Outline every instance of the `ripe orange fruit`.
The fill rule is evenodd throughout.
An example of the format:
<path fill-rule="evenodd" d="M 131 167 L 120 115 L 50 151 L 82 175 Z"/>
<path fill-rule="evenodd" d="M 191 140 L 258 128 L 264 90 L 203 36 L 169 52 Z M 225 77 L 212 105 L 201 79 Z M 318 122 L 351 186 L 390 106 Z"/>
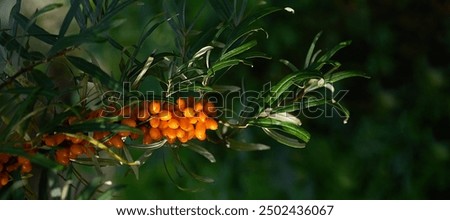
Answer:
<path fill-rule="evenodd" d="M 199 102 L 196 102 L 194 108 L 195 112 L 199 112 L 203 110 L 203 103 L 201 101 L 197 101 Z"/>
<path fill-rule="evenodd" d="M 56 146 L 55 141 L 55 140 L 52 135 L 44 135 L 42 139 L 44 142 L 44 144 L 51 147 Z"/>
<path fill-rule="evenodd" d="M 75 156 L 77 156 L 83 153 L 84 149 L 83 151 L 83 146 L 78 144 L 72 144 L 70 147 L 70 153 L 74 155 Z"/>
<path fill-rule="evenodd" d="M 191 117 L 193 118 L 189 118 L 191 124 L 196 124 L 198 120 L 196 117 Z"/>
<path fill-rule="evenodd" d="M 60 149 L 56 151 L 56 161 L 63 165 L 68 165 L 69 163 L 69 153 L 70 155 L 69 149 L 65 148 L 61 149 Z"/>
<path fill-rule="evenodd" d="M 179 128 L 179 129 L 176 130 L 176 137 L 181 138 L 185 137 L 186 135 L 186 131 L 183 130 Z"/>
<path fill-rule="evenodd" d="M 122 137 L 118 135 L 114 135 L 114 136 L 110 138 L 107 142 L 107 144 L 108 144 L 120 149 L 121 148 L 123 148 L 124 144 L 121 138 Z"/>
<path fill-rule="evenodd" d="M 54 135 L 56 145 L 60 145 L 66 138 L 66 135 L 65 135 L 61 133 L 58 133 Z"/>
<path fill-rule="evenodd" d="M 177 129 L 166 128 L 164 131 L 166 137 L 170 139 L 173 139 L 177 137 Z"/>
<path fill-rule="evenodd" d="M 178 108 L 180 111 L 184 111 L 184 110 L 186 107 L 186 100 L 180 97 L 181 98 L 178 98 L 176 102 L 178 106 Z"/>
<path fill-rule="evenodd" d="M 78 144 L 82 142 L 83 140 L 83 139 L 75 137 L 66 136 L 66 140 L 67 140 L 75 144 Z M 78 132 L 77 135 L 79 135 L 82 133 Z"/>
<path fill-rule="evenodd" d="M 149 110 L 151 114 L 157 114 L 159 113 L 161 109 L 161 105 L 160 101 L 154 101 L 150 102 L 149 106 Z"/>
<path fill-rule="evenodd" d="M 213 103 L 212 103 L 208 101 L 208 102 L 205 103 L 203 108 L 206 114 L 210 116 L 214 116 L 216 115 L 216 111 L 217 111 Z"/>
<path fill-rule="evenodd" d="M 211 118 L 207 118 L 205 122 L 206 129 L 213 130 L 217 130 L 218 128 L 218 124 L 216 120 L 215 122 L 215 120 Z"/>
<path fill-rule="evenodd" d="M 159 116 L 160 120 L 165 121 L 167 121 L 171 119 L 172 117 L 172 113 L 167 110 L 162 110 L 159 114 Z"/>
<path fill-rule="evenodd" d="M 187 131 L 192 128 L 193 128 L 193 126 L 190 122 L 190 119 L 188 118 L 182 117 L 184 118 L 180 118 L 179 121 L 179 127 L 184 130 Z"/>
<path fill-rule="evenodd" d="M 110 134 L 110 132 L 108 131 L 95 131 L 93 135 L 93 138 L 97 140 L 101 140 Z"/>
<path fill-rule="evenodd" d="M 208 117 L 203 111 L 201 112 L 199 112 L 198 115 L 197 119 L 201 122 L 205 122 Z"/>
<path fill-rule="evenodd" d="M 149 121 L 151 127 L 156 128 L 160 125 L 160 118 L 154 117 L 150 119 L 150 123 Z"/>
<path fill-rule="evenodd" d="M 206 130 L 205 123 L 201 122 L 197 122 L 196 126 L 195 127 L 195 135 L 198 140 L 202 140 L 201 141 L 206 139 Z"/>
<path fill-rule="evenodd" d="M 189 107 L 187 107 L 183 112 L 185 117 L 186 117 L 190 118 L 195 116 L 195 112 L 193 108 Z"/>
<path fill-rule="evenodd" d="M 124 125 L 131 127 L 136 127 L 137 125 L 136 121 L 130 118 L 125 118 L 121 120 L 121 124 Z M 123 137 L 128 136 L 132 133 L 129 131 L 121 131 L 117 133 L 119 134 L 119 135 Z"/>
<path fill-rule="evenodd" d="M 143 144 L 146 144 L 147 145 L 152 143 L 152 139 L 149 133 L 145 133 L 147 134 L 144 134 L 143 140 Z"/>
<path fill-rule="evenodd" d="M 157 128 L 150 128 L 149 133 L 151 138 L 156 141 L 159 141 L 162 137 L 161 131 Z"/>
<path fill-rule="evenodd" d="M 168 123 L 168 127 L 172 129 L 177 129 L 179 127 L 179 123 L 177 119 L 173 118 L 169 120 Z"/>
<path fill-rule="evenodd" d="M 5 173 L 0 173 L 0 187 L 7 185 L 9 181 L 9 176 Z"/>
<path fill-rule="evenodd" d="M 162 130 L 168 128 L 168 121 L 160 121 L 160 123 L 158 127 L 158 128 Z"/>
<path fill-rule="evenodd" d="M 149 109 L 142 107 L 144 108 L 136 108 L 138 109 L 136 115 L 137 113 L 137 119 L 140 121 L 145 121 L 151 116 L 148 110 Z"/>
<path fill-rule="evenodd" d="M 27 173 L 31 172 L 32 168 L 32 166 L 30 162 L 23 164 L 21 168 L 21 173 Z"/>

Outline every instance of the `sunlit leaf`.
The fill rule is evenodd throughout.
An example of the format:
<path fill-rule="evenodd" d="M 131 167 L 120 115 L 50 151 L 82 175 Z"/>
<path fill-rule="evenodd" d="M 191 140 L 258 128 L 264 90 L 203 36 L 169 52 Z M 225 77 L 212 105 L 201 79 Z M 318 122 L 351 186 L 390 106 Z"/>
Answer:
<path fill-rule="evenodd" d="M 298 139 L 294 139 L 281 134 L 272 129 L 264 128 L 261 129 L 269 136 L 280 143 L 281 143 L 288 146 L 296 148 L 303 148 L 306 146 L 305 143 L 298 141 Z"/>
<path fill-rule="evenodd" d="M 199 145 L 192 143 L 188 143 L 190 144 L 183 144 L 183 146 L 203 156 L 207 159 L 212 163 L 215 163 L 216 161 L 214 156 L 207 150 L 203 147 Z"/>

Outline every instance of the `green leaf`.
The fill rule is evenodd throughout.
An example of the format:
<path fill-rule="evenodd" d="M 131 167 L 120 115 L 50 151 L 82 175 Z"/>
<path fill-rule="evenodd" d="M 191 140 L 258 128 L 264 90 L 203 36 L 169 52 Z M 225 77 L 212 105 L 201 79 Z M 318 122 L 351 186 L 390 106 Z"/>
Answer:
<path fill-rule="evenodd" d="M 327 83 L 333 83 L 341 80 L 347 78 L 354 77 L 358 77 L 371 78 L 367 76 L 366 77 L 365 73 L 357 71 L 342 71 L 334 73 L 329 73 L 324 75 L 324 78 Z"/>
<path fill-rule="evenodd" d="M 305 142 L 308 142 L 310 138 L 310 134 L 307 131 L 297 124 L 292 123 L 285 121 L 281 121 L 271 118 L 266 117 L 264 118 L 258 118 L 253 120 L 249 122 L 249 125 L 252 125 L 264 128 L 277 129 L 292 135 Z"/>
<path fill-rule="evenodd" d="M 57 36 L 52 34 L 51 34 L 37 25 L 26 17 L 19 13 L 18 13 L 13 15 L 13 16 L 17 22 L 24 30 L 28 32 L 28 34 L 48 44 L 53 45 L 57 40 Z"/>
<path fill-rule="evenodd" d="M 55 3 L 47 5 L 40 9 L 34 14 L 33 14 L 32 18 L 33 20 L 37 18 L 39 16 L 43 14 L 53 10 L 59 8 L 63 6 L 63 4 L 59 3 Z"/>
<path fill-rule="evenodd" d="M 299 71 L 301 72 L 296 72 L 291 74 L 287 76 L 281 80 L 274 86 L 271 88 L 270 93 L 266 95 L 265 100 L 267 104 L 271 105 L 277 101 L 281 95 L 285 93 L 290 91 L 289 88 L 294 85 L 298 85 L 303 83 L 305 81 L 311 79 L 315 79 L 320 78 L 320 76 L 318 72 L 310 71 Z"/>
<path fill-rule="evenodd" d="M 219 60 L 227 60 L 248 50 L 252 48 L 257 45 L 257 41 L 255 40 L 253 40 L 249 42 L 242 45 L 227 52 L 221 56 Z"/>
<path fill-rule="evenodd" d="M 315 46 L 322 33 L 323 32 L 319 32 L 315 37 L 312 43 L 311 44 L 306 57 L 305 62 L 305 69 L 311 64 L 312 58 L 314 52 Z"/>
<path fill-rule="evenodd" d="M 207 150 L 203 147 L 199 145 L 192 143 L 188 143 L 190 144 L 183 144 L 183 146 L 201 155 L 207 159 L 212 163 L 215 163 L 216 161 L 214 156 Z"/>
<path fill-rule="evenodd" d="M 228 59 L 230 60 L 226 60 L 220 61 L 216 63 L 211 67 L 213 68 L 208 69 L 207 74 L 209 76 L 213 75 L 216 72 L 222 69 L 234 66 L 239 64 L 243 62 L 243 60 L 237 59 Z"/>
<path fill-rule="evenodd" d="M 333 57 L 335 53 L 336 53 L 343 48 L 346 47 L 351 44 L 351 41 L 343 41 L 345 42 L 341 42 L 332 49 L 328 51 L 317 60 L 317 64 L 318 63 L 322 62 L 327 61 Z"/>
<path fill-rule="evenodd" d="M 72 56 L 66 56 L 70 63 L 71 63 L 76 67 L 94 78 L 99 80 L 102 84 L 103 85 L 110 89 L 115 90 L 117 91 L 121 89 L 121 87 L 120 83 L 115 80 L 101 69 L 101 68 L 81 58 Z"/>
<path fill-rule="evenodd" d="M 256 143 L 248 143 L 232 139 L 228 139 L 227 142 L 227 146 L 232 149 L 239 151 L 254 151 L 269 150 L 270 148 L 270 147 L 264 144 Z"/>
<path fill-rule="evenodd" d="M 125 155 L 125 157 L 128 161 L 129 162 L 134 162 L 133 158 L 130 152 L 126 146 L 124 146 L 123 149 L 123 151 Z M 138 166 L 130 166 L 131 169 L 135 175 L 136 179 L 139 180 L 139 171 Z"/>
<path fill-rule="evenodd" d="M 79 0 L 73 0 L 72 2 L 71 0 L 70 8 L 65 17 L 61 25 L 60 29 L 59 34 L 58 33 L 59 38 L 64 37 L 64 36 L 68 29 L 73 19 L 80 9 L 79 2 Z"/>
<path fill-rule="evenodd" d="M 298 139 L 294 139 L 283 135 L 271 129 L 266 128 L 262 128 L 263 131 L 269 136 L 280 143 L 295 148 L 303 148 L 306 146 L 305 143 L 299 142 Z"/>

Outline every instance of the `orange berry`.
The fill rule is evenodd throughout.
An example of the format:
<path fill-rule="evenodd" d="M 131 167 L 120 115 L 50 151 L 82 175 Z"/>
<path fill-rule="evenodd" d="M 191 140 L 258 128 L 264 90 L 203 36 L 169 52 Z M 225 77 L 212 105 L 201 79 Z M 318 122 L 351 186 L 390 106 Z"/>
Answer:
<path fill-rule="evenodd" d="M 194 108 L 195 112 L 199 112 L 203 110 L 203 103 L 201 101 L 197 101 L 199 102 L 196 102 Z"/>
<path fill-rule="evenodd" d="M 68 165 L 69 163 L 69 153 L 70 155 L 69 149 L 65 148 L 61 149 L 60 149 L 56 151 L 56 161 L 61 164 L 64 165 Z"/>
<path fill-rule="evenodd" d="M 178 108 L 181 112 L 182 111 L 186 108 L 186 100 L 180 97 L 181 98 L 178 98 L 176 102 L 178 106 Z"/>
<path fill-rule="evenodd" d="M 172 117 L 172 113 L 167 110 L 162 110 L 159 114 L 159 116 L 160 120 L 165 121 L 167 121 L 171 119 Z"/>
<path fill-rule="evenodd" d="M 203 108 L 206 114 L 210 116 L 214 116 L 216 115 L 216 111 L 217 111 L 213 103 L 209 102 L 207 102 L 205 103 Z"/>
<path fill-rule="evenodd" d="M 83 140 L 83 139 L 75 137 L 67 136 L 66 135 L 66 140 L 67 140 L 73 143 L 74 144 L 78 144 L 82 142 Z M 79 135 L 82 133 L 77 133 L 77 135 Z"/>
<path fill-rule="evenodd" d="M 137 115 L 137 119 L 140 121 L 145 121 L 151 116 L 150 113 L 149 113 L 147 108 L 138 108 Z"/>
<path fill-rule="evenodd" d="M 150 128 L 149 133 L 151 138 L 156 141 L 159 141 L 162 137 L 161 131 L 157 128 Z"/>
<path fill-rule="evenodd" d="M 130 127 L 136 127 L 137 125 L 136 121 L 132 119 L 128 118 L 123 119 L 121 120 L 121 124 L 126 125 Z"/>
<path fill-rule="evenodd" d="M 198 115 L 197 119 L 201 122 L 205 122 L 208 117 L 204 112 L 199 112 Z"/>
<path fill-rule="evenodd" d="M 46 145 L 52 147 L 57 145 L 56 142 L 56 137 L 55 139 L 54 135 L 45 135 L 43 136 L 43 140 L 45 144 Z"/>
<path fill-rule="evenodd" d="M 190 118 L 195 116 L 195 112 L 193 108 L 189 107 L 187 107 L 183 112 L 185 117 L 186 117 Z"/>
<path fill-rule="evenodd" d="M 114 136 L 110 138 L 107 142 L 107 144 L 108 144 L 120 149 L 121 148 L 123 148 L 124 144 L 122 140 L 121 136 L 118 135 L 114 135 Z"/>
<path fill-rule="evenodd" d="M 183 111 L 182 113 L 180 110 L 176 110 L 173 112 L 173 116 L 176 117 L 180 118 L 184 117 Z"/>
<path fill-rule="evenodd" d="M 11 172 L 17 170 L 19 168 L 20 164 L 16 163 L 15 163 L 13 164 L 12 164 L 6 167 L 7 172 Z"/>
<path fill-rule="evenodd" d="M 182 143 L 185 143 L 189 141 L 187 140 L 189 140 L 187 135 L 185 135 L 185 136 L 180 138 L 179 136 L 178 140 Z"/>
<path fill-rule="evenodd" d="M 152 143 L 152 138 L 150 134 L 149 133 L 145 133 L 147 134 L 144 134 L 143 140 L 143 144 L 146 144 L 147 145 Z"/>
<path fill-rule="evenodd" d="M 83 147 L 82 145 L 76 144 L 72 144 L 70 147 L 70 153 L 75 156 L 77 156 L 83 153 L 84 152 Z"/>
<path fill-rule="evenodd" d="M 152 101 L 151 103 L 150 101 L 149 107 L 150 113 L 153 114 L 157 114 L 159 113 L 161 109 L 161 105 L 159 101 Z"/>
<path fill-rule="evenodd" d="M 29 162 L 29 160 L 27 158 L 20 156 L 16 159 L 18 159 L 18 163 L 20 164 L 24 164 Z"/>
<path fill-rule="evenodd" d="M 174 129 L 168 128 L 164 130 L 165 134 L 166 137 L 170 139 L 176 138 L 177 136 L 177 129 Z"/>
<path fill-rule="evenodd" d="M 177 129 L 176 131 L 176 135 L 178 138 L 182 138 L 186 136 L 186 131 L 185 131 L 181 129 Z"/>
<path fill-rule="evenodd" d="M 132 109 L 131 106 L 127 106 L 123 107 L 119 110 L 118 115 L 123 117 L 125 118 L 129 118 L 131 117 L 133 112 L 132 113 Z"/>
<path fill-rule="evenodd" d="M 65 135 L 61 133 L 58 133 L 54 135 L 56 145 L 60 145 L 66 138 L 66 135 Z"/>
<path fill-rule="evenodd" d="M 196 124 L 198 120 L 196 117 L 191 117 L 193 118 L 189 118 L 191 124 Z"/>
<path fill-rule="evenodd" d="M 158 128 L 162 130 L 168 128 L 168 121 L 160 121 L 160 123 L 158 127 Z"/>
<path fill-rule="evenodd" d="M 125 118 L 121 120 L 121 124 L 124 125 L 131 127 L 136 127 L 137 125 L 136 121 L 130 118 Z M 128 136 L 132 133 L 129 131 L 121 131 L 117 133 L 119 134 L 119 135 L 123 137 Z"/>
<path fill-rule="evenodd" d="M 207 118 L 205 122 L 206 129 L 213 130 L 217 130 L 218 128 L 218 124 L 216 120 L 215 122 L 215 120 L 211 118 Z"/>
<path fill-rule="evenodd" d="M 27 173 L 31 172 L 32 168 L 32 166 L 30 162 L 23 164 L 21 168 L 21 173 Z"/>
<path fill-rule="evenodd" d="M 195 127 L 195 135 L 198 140 L 205 140 L 206 138 L 206 130 L 205 123 L 201 122 L 198 122 Z"/>
<path fill-rule="evenodd" d="M 195 137 L 195 129 L 190 129 L 192 130 L 188 130 L 188 135 L 187 133 L 188 140 L 189 140 Z"/>
<path fill-rule="evenodd" d="M 150 122 L 150 126 L 154 128 L 157 128 L 160 124 L 160 119 L 156 117 L 152 118 L 151 117 L 149 124 Z"/>
<path fill-rule="evenodd" d="M 193 126 L 190 122 L 190 119 L 188 118 L 180 118 L 179 120 L 179 124 L 180 128 L 186 131 L 187 131 L 192 128 L 193 128 Z"/>
<path fill-rule="evenodd" d="M 168 127 L 172 129 L 177 129 L 179 127 L 179 123 L 177 119 L 173 118 L 169 120 L 168 123 Z"/>
<path fill-rule="evenodd" d="M 7 185 L 9 181 L 9 176 L 5 173 L 0 173 L 0 187 Z"/>
<path fill-rule="evenodd" d="M 95 131 L 93 135 L 93 138 L 97 140 L 101 140 L 103 139 L 111 133 L 107 131 Z"/>

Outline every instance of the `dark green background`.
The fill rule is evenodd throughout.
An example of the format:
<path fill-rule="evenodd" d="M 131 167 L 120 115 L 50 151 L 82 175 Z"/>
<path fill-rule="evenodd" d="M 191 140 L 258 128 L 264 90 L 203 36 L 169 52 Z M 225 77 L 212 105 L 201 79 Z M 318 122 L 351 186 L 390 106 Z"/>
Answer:
<path fill-rule="evenodd" d="M 268 1 L 269 5 L 281 7 L 289 6 L 295 9 L 295 14 L 279 12 L 263 19 L 259 24 L 270 34 L 267 40 L 262 33 L 257 35 L 259 39 L 258 50 L 263 51 L 273 57 L 271 61 L 263 60 L 255 61 L 255 68 L 239 67 L 230 72 L 219 83 L 239 85 L 243 76 L 246 88 L 258 89 L 266 82 L 280 80 L 289 70 L 277 61 L 284 58 L 301 67 L 309 45 L 316 33 L 324 31 L 317 47 L 327 49 L 344 40 L 352 40 L 352 45 L 339 53 L 335 58 L 343 64 L 342 68 L 364 71 L 371 76 L 370 80 L 360 78 L 350 79 L 336 84 L 337 89 L 348 89 L 349 93 L 340 102 L 349 108 L 352 115 L 348 124 L 344 125 L 339 117 L 308 120 L 302 118 L 303 126 L 311 132 L 312 138 L 305 149 L 291 149 L 268 138 L 257 129 L 249 131 L 242 135 L 246 140 L 268 144 L 273 149 L 262 152 L 237 152 L 212 145 L 206 146 L 216 156 L 217 162 L 213 165 L 200 156 L 185 150 L 181 151 L 184 159 L 193 172 L 216 180 L 211 184 L 202 184 L 185 175 L 177 177 L 169 150 L 158 151 L 141 170 L 141 177 L 137 181 L 132 174 L 123 179 L 124 171 L 120 172 L 115 182 L 127 184 L 118 197 L 122 199 L 450 199 L 449 155 L 450 89 L 448 85 L 450 69 L 450 5 L 449 1 L 431 0 L 414 1 L 322 0 L 302 0 L 298 1 Z M 121 43 L 130 45 L 136 40 L 146 20 L 163 10 L 160 3 L 146 4 L 130 7 L 122 16 L 128 20 L 122 27 L 112 31 Z M 152 50 L 169 51 L 173 49 L 173 34 L 168 26 L 162 26 L 147 44 L 149 54 Z M 210 6 L 206 5 L 205 10 L 198 22 L 198 29 L 217 20 Z M 170 173 L 179 185 L 193 189 L 201 188 L 200 192 L 180 191 L 170 180 L 164 169 L 164 157 Z M 204 1 L 188 1 L 187 8 L 188 18 L 192 17 Z"/>

